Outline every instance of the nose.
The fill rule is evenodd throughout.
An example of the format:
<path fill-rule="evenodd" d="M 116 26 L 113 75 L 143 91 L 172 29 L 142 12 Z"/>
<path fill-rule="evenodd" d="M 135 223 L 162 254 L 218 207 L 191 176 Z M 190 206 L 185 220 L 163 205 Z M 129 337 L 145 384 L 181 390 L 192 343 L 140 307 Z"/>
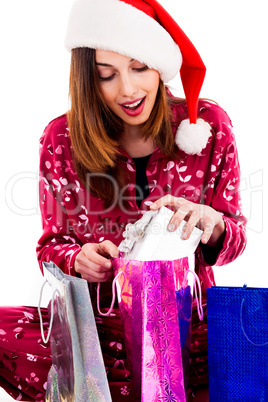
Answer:
<path fill-rule="evenodd" d="M 120 92 L 122 96 L 129 97 L 133 95 L 137 92 L 137 89 L 134 78 L 132 77 L 130 73 L 127 72 L 127 73 L 121 75 L 120 86 Z"/>

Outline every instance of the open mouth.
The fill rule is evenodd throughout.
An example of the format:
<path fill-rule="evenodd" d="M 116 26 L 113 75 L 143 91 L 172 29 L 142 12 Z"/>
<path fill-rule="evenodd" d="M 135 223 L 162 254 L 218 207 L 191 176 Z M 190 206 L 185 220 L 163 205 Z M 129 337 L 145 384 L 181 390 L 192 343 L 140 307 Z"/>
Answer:
<path fill-rule="evenodd" d="M 145 97 L 131 104 L 126 104 L 120 105 L 123 107 L 131 111 L 134 111 L 138 109 L 144 101 L 145 99 Z"/>

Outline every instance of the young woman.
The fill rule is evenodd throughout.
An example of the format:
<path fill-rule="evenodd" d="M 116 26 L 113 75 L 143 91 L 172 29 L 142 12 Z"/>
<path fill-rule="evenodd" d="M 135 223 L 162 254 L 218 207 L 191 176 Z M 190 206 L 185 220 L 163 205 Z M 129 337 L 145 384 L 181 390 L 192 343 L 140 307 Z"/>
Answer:
<path fill-rule="evenodd" d="M 111 258 L 118 256 L 118 248 L 126 224 L 135 222 L 147 209 L 158 209 L 164 205 L 173 209 L 174 214 L 169 224 L 169 230 L 174 231 L 184 218 L 187 222 L 183 236 L 186 240 L 196 225 L 204 231 L 196 255 L 195 268 L 201 282 L 205 306 L 205 289 L 215 284 L 212 267 L 229 263 L 242 253 L 246 245 L 245 220 L 241 211 L 239 188 L 240 173 L 236 145 L 229 117 L 217 104 L 198 99 L 206 69 L 195 48 L 168 13 L 154 0 L 97 0 L 76 0 L 71 12 L 66 39 L 66 46 L 71 52 L 70 93 L 71 107 L 68 113 L 53 120 L 46 128 L 40 142 L 40 205 L 44 230 L 37 247 L 38 262 L 52 261 L 68 274 L 79 276 L 89 281 L 93 307 L 95 303 L 97 283 L 102 282 L 102 307 L 108 307 L 111 299 L 111 280 L 113 276 Z M 6 344 L 0 335 L 0 372 L 2 384 L 15 397 L 16 391 L 40 401 L 44 396 L 44 385 L 51 362 L 49 346 L 45 348 L 40 339 L 36 309 L 25 307 L 2 312 Z M 119 311 L 115 309 L 115 317 L 96 317 L 102 349 L 112 396 L 115 401 L 131 400 L 131 378 L 128 370 Z M 189 380 L 190 399 L 208 400 L 207 346 L 206 322 L 199 323 L 194 305 L 193 310 L 190 371 Z M 174 98 L 164 83 L 173 78 L 180 69 L 186 100 Z M 20 321 L 21 336 L 14 339 L 9 336 L 16 320 Z M 5 351 L 8 341 L 17 357 Z M 30 372 L 35 374 L 29 391 Z M 31 344 L 26 343 L 27 334 L 31 334 Z M 22 357 L 21 348 L 28 353 Z M 12 362 L 12 358 L 16 359 L 16 369 Z M 26 360 L 27 366 L 19 371 Z"/>

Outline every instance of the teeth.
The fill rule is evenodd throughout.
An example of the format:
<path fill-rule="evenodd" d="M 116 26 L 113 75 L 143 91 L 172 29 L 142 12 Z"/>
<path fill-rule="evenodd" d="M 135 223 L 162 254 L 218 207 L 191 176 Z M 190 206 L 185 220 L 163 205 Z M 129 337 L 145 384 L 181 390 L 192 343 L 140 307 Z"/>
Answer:
<path fill-rule="evenodd" d="M 124 105 L 124 107 L 131 108 L 137 107 L 142 101 L 143 99 L 140 100 L 132 104 L 126 105 Z"/>

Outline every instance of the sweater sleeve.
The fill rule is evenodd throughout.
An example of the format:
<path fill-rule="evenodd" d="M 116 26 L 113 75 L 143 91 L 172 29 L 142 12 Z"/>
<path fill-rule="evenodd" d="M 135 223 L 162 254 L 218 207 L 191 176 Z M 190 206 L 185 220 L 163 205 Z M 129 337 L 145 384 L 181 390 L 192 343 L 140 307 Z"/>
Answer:
<path fill-rule="evenodd" d="M 207 194 L 210 206 L 221 213 L 226 227 L 225 235 L 222 248 L 216 254 L 213 262 L 204 259 L 204 254 L 208 255 L 209 251 L 202 247 L 199 248 L 199 258 L 204 265 L 225 265 L 235 260 L 244 251 L 246 244 L 246 219 L 242 212 L 241 200 L 239 186 L 240 188 L 240 168 L 236 143 L 233 132 L 232 124 L 227 114 L 219 107 L 215 107 L 217 117 L 214 126 L 214 140 L 212 156 L 209 167 L 210 177 L 208 181 L 208 185 Z"/>
<path fill-rule="evenodd" d="M 75 233 L 73 229 L 71 220 L 64 206 L 63 197 L 61 189 L 67 180 L 62 173 L 62 165 L 61 156 L 64 146 L 62 143 L 57 143 L 57 139 L 53 138 L 51 134 L 55 128 L 55 123 L 50 123 L 46 129 L 40 140 L 40 160 L 39 183 L 39 201 L 42 220 L 42 225 L 43 231 L 37 246 L 37 258 L 42 272 L 42 261 L 52 261 L 63 270 L 64 273 L 71 275 L 76 275 L 73 267 L 75 258 L 81 249 L 82 245 Z"/>

